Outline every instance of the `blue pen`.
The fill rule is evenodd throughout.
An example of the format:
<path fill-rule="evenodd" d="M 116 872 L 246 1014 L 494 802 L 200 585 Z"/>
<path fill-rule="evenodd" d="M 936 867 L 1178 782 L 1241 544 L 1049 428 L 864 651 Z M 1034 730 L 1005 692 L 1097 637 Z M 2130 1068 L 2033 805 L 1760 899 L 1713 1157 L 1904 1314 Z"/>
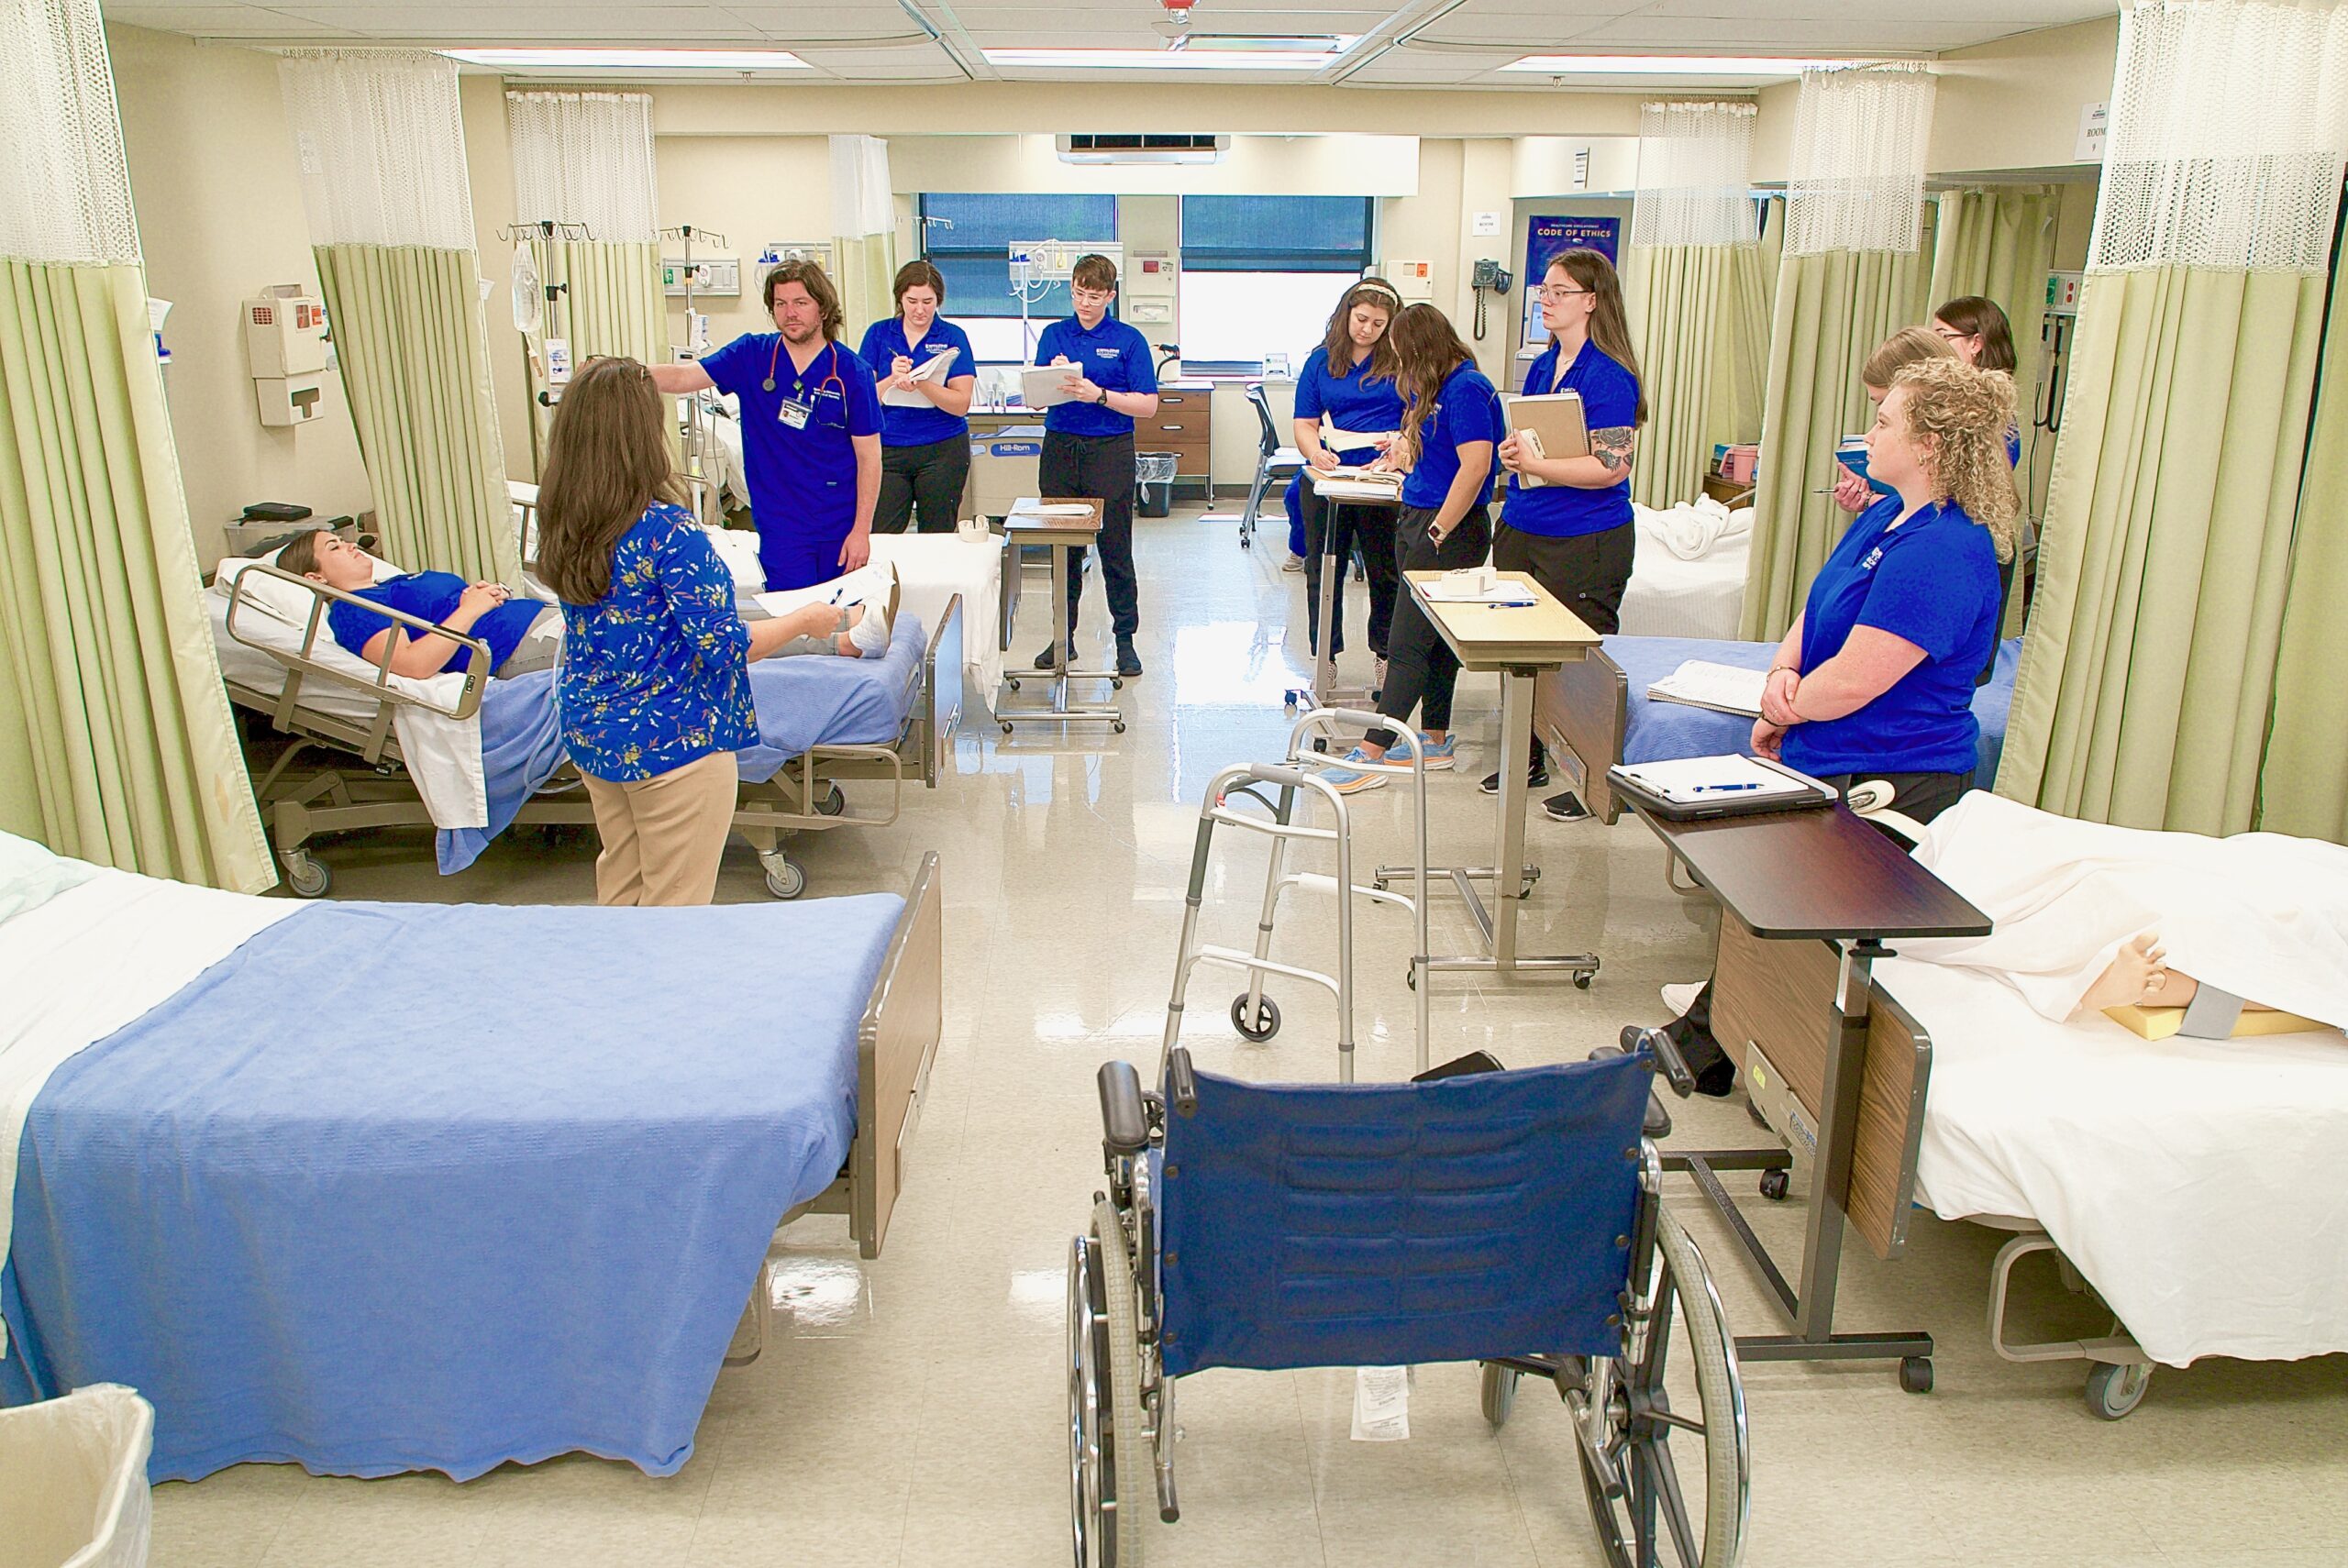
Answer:
<path fill-rule="evenodd" d="M 1762 787 L 1757 781 L 1717 785 L 1700 785 L 1696 787 L 1697 792 L 1729 792 L 1756 790 Z"/>

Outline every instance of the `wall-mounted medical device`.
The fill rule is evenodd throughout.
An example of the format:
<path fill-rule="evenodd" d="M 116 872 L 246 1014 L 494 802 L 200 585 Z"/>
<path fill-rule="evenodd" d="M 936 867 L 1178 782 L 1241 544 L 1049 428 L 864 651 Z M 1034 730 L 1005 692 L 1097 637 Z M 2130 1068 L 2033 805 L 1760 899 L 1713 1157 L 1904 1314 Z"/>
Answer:
<path fill-rule="evenodd" d="M 681 258 L 663 258 L 661 264 L 663 292 L 665 295 L 681 296 L 687 294 L 686 272 L 692 269 L 692 293 L 730 296 L 740 294 L 740 263 L 738 258 L 721 256 L 696 256 L 689 261 Z"/>
<path fill-rule="evenodd" d="M 260 296 L 245 300 L 242 308 L 246 348 L 261 424 L 271 426 L 294 426 L 311 422 L 322 412 L 324 378 L 328 367 L 327 318 L 322 304 L 297 284 L 272 285 Z"/>

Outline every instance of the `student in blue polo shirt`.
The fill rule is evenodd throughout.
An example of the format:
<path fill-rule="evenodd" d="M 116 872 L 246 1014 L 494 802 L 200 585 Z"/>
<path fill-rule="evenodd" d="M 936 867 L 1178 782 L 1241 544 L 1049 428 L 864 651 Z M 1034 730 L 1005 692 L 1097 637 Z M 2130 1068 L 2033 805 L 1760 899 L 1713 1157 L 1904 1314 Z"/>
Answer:
<path fill-rule="evenodd" d="M 2017 499 L 2003 446 L 2015 404 L 2010 376 L 1975 369 L 1954 358 L 1932 358 L 1896 370 L 1868 436 L 1868 472 L 1894 488 L 1854 521 L 1811 583 L 1804 608 L 1777 649 L 1750 741 L 1755 754 L 1782 760 L 1844 793 L 1866 780 L 1889 784 L 1898 812 L 1927 823 L 1973 787 L 1979 729 L 1971 707 L 1978 673 L 1993 651 L 2002 606 L 1999 558 L 2010 556 Z M 1667 1028 L 1705 1094 L 1728 1094 L 1735 1070 L 1711 1033 L 1710 985 Z"/>
<path fill-rule="evenodd" d="M 1369 437 L 1400 429 L 1403 403 L 1396 380 L 1396 359 L 1386 337 L 1401 297 L 1385 281 L 1368 277 L 1346 290 L 1329 321 L 1324 342 L 1308 355 L 1296 384 L 1291 438 L 1311 467 L 1323 470 L 1373 463 L 1380 454 Z M 1300 474 L 1301 516 L 1306 536 L 1305 560 L 1308 647 L 1318 652 L 1320 580 L 1326 556 L 1342 563 L 1332 590 L 1332 657 L 1344 648 L 1345 560 L 1357 540 L 1368 574 L 1369 592 L 1368 641 L 1381 668 L 1386 662 L 1397 591 L 1393 513 L 1390 508 L 1326 502 Z M 1382 667 L 1372 688 L 1384 685 Z"/>
<path fill-rule="evenodd" d="M 1488 504 L 1492 492 L 1495 448 L 1503 433 L 1497 392 L 1444 314 L 1430 304 L 1414 304 L 1402 310 L 1390 329 L 1404 409 L 1400 437 L 1381 463 L 1408 469 L 1396 524 L 1397 571 L 1460 569 L 1482 564 L 1491 545 Z M 1415 710 L 1419 714 L 1421 751 L 1429 770 L 1454 767 L 1456 744 L 1447 733 L 1459 662 L 1415 599 L 1398 598 L 1390 636 L 1388 674 L 1377 711 L 1389 719 L 1407 723 Z M 1346 794 L 1384 786 L 1383 773 L 1333 767 L 1322 777 Z M 1349 763 L 1380 763 L 1395 739 L 1391 730 L 1373 730 L 1344 760 Z"/>
<path fill-rule="evenodd" d="M 837 293 L 818 263 L 804 259 L 786 262 L 768 273 L 764 300 L 778 331 L 744 335 L 694 363 L 649 367 L 656 388 L 664 394 L 687 393 L 713 387 L 738 398 L 751 506 L 769 591 L 798 589 L 830 580 L 866 565 L 882 469 L 880 405 L 873 375 L 864 360 L 837 343 L 843 317 Z"/>
<path fill-rule="evenodd" d="M 2019 364 L 2010 323 L 2003 308 L 1986 296 L 1967 295 L 1952 298 L 1934 310 L 1931 329 L 1946 342 L 1958 358 L 1977 369 L 2014 374 Z M 2009 467 L 2018 467 L 2021 448 L 2018 420 L 2009 425 L 2006 441 Z"/>
<path fill-rule="evenodd" d="M 1097 498 L 1102 502 L 1102 524 L 1098 541 L 1103 583 L 1115 636 L 1117 672 L 1129 679 L 1144 672 L 1134 641 L 1139 622 L 1131 534 L 1136 485 L 1135 421 L 1156 414 L 1158 387 L 1148 345 L 1140 331 L 1107 315 L 1116 290 L 1116 269 L 1106 257 L 1092 253 L 1078 259 L 1069 284 L 1075 314 L 1046 326 L 1039 337 L 1035 362 L 1040 366 L 1063 365 L 1071 372 L 1064 384 L 1072 400 L 1047 409 L 1038 482 L 1044 496 Z M 1068 585 L 1069 653 L 1072 658 L 1087 551 L 1073 549 Z M 1047 647 L 1035 661 L 1036 668 L 1052 668 L 1054 651 Z"/>
<path fill-rule="evenodd" d="M 1510 476 L 1493 552 L 1496 569 L 1528 572 L 1593 630 L 1608 635 L 1619 631 L 1619 610 L 1633 568 L 1635 543 L 1629 480 L 1638 430 L 1648 413 L 1616 271 L 1604 254 L 1578 247 L 1557 255 L 1547 267 L 1538 298 L 1551 343 L 1527 372 L 1523 391 L 1528 396 L 1570 392 L 1579 394 L 1591 451 L 1585 457 L 1535 457 L 1523 437 L 1512 432 L 1499 445 L 1498 458 Z M 1589 815 L 1570 791 L 1545 801 L 1545 814 L 1564 822 Z M 1528 760 L 1529 784 L 1537 789 L 1548 783 L 1544 748 L 1536 734 Z M 1486 793 L 1499 791 L 1497 772 L 1481 783 Z"/>
<path fill-rule="evenodd" d="M 945 280 L 927 259 L 916 259 L 899 270 L 892 286 L 898 315 L 871 323 L 864 334 L 859 354 L 877 380 L 881 397 L 882 477 L 871 530 L 877 534 L 903 533 L 912 519 L 920 533 L 951 533 L 957 525 L 970 464 L 969 411 L 975 389 L 976 359 L 965 332 L 938 315 L 945 298 Z M 953 355 L 941 373 L 926 381 L 909 380 L 913 372 L 940 354 Z M 922 406 L 898 405 L 884 401 L 893 392 L 920 398 Z"/>

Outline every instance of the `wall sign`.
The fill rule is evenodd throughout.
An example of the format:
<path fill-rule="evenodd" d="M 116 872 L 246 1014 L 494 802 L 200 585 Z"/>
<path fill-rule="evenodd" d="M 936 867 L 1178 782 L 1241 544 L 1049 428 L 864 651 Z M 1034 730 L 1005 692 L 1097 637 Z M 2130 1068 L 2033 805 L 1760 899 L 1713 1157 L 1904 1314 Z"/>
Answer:
<path fill-rule="evenodd" d="M 1529 219 L 1524 268 L 1519 278 L 1522 293 L 1523 342 L 1529 347 L 1545 346 L 1549 335 L 1542 324 L 1537 293 L 1550 260 L 1564 250 L 1578 248 L 1596 249 L 1619 267 L 1622 220 L 1618 217 L 1534 216 Z"/>

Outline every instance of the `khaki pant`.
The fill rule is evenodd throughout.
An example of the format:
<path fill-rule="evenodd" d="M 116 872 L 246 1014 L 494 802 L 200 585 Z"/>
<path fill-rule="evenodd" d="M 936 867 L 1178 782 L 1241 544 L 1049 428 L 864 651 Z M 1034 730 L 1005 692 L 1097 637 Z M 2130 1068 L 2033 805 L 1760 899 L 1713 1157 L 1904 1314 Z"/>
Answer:
<path fill-rule="evenodd" d="M 735 754 L 720 750 L 663 774 L 637 781 L 611 782 L 582 772 L 603 846 L 596 864 L 598 903 L 608 906 L 671 906 L 710 904 L 736 802 L 738 777 Z"/>

